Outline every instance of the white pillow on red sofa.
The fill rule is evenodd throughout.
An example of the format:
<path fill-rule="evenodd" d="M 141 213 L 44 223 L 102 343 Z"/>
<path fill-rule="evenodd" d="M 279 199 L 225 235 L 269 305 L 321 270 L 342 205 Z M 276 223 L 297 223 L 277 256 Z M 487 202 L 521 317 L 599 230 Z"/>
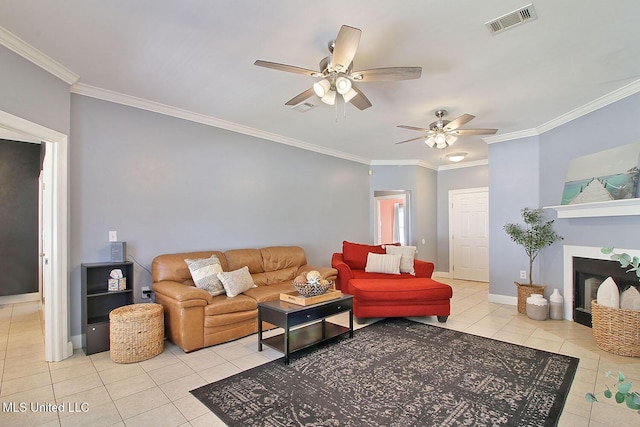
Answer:
<path fill-rule="evenodd" d="M 365 272 L 376 273 L 395 274 L 400 275 L 400 270 L 401 254 L 381 254 L 369 253 L 367 257 L 367 262 L 365 268 Z"/>
<path fill-rule="evenodd" d="M 416 250 L 416 246 L 399 246 L 387 245 L 386 250 L 387 254 L 401 254 L 400 267 L 400 273 L 408 273 L 415 276 L 414 262 Z"/>

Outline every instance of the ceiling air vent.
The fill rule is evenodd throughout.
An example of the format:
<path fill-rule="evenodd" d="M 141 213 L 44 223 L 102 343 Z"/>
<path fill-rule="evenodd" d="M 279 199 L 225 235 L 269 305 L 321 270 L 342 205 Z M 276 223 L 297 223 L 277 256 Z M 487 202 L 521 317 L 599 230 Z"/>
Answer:
<path fill-rule="evenodd" d="M 310 110 L 311 109 L 316 107 L 317 106 L 308 102 L 303 102 L 291 108 L 294 110 L 300 112 L 306 112 Z"/>
<path fill-rule="evenodd" d="M 506 30 L 533 20 L 537 19 L 537 14 L 534 8 L 533 4 L 529 4 L 519 9 L 511 12 L 485 23 L 491 34 L 494 35 L 506 31 Z"/>

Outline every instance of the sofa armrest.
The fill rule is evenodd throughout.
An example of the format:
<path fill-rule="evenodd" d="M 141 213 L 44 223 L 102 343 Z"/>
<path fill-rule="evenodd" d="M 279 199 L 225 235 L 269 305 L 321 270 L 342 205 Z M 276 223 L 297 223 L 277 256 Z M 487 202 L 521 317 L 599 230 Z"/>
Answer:
<path fill-rule="evenodd" d="M 333 268 L 329 267 L 316 266 L 312 265 L 302 265 L 296 273 L 296 276 L 304 272 L 308 272 L 314 270 L 318 271 L 321 275 L 322 278 L 329 280 L 336 280 L 337 276 L 337 270 Z"/>
<path fill-rule="evenodd" d="M 162 281 L 153 283 L 153 291 L 157 294 L 161 294 L 167 297 L 182 303 L 190 302 L 190 305 L 200 305 L 205 306 L 213 301 L 213 297 L 207 291 L 191 286 L 186 285 L 173 281 Z"/>
<path fill-rule="evenodd" d="M 353 275 L 351 269 L 344 261 L 342 253 L 334 253 L 332 257 L 332 267 L 337 270 L 336 288 L 344 291 L 347 290 L 349 280 L 353 278 Z"/>
<path fill-rule="evenodd" d="M 187 353 L 204 347 L 204 314 L 205 308 L 209 303 L 213 302 L 213 298 L 207 291 L 173 281 L 162 281 L 153 283 L 152 287 L 155 294 L 155 302 L 163 305 L 164 313 L 165 332 L 168 338 Z"/>
<path fill-rule="evenodd" d="M 435 267 L 433 263 L 416 259 L 414 261 L 414 268 L 416 277 L 431 278 Z"/>

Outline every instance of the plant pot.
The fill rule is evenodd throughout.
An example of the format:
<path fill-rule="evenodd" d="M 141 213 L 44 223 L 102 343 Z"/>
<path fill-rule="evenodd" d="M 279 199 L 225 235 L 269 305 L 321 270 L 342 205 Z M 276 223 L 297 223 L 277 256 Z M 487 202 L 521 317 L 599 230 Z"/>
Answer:
<path fill-rule="evenodd" d="M 518 313 L 522 314 L 526 314 L 526 308 L 527 298 L 533 294 L 537 294 L 544 295 L 544 291 L 547 286 L 545 285 L 537 285 L 521 284 L 517 282 L 514 282 L 517 288 L 518 296 Z"/>

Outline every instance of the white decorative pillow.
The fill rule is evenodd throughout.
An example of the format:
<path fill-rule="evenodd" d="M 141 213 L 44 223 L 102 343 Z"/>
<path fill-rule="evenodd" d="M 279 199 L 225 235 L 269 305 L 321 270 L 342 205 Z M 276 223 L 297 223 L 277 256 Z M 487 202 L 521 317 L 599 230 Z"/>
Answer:
<path fill-rule="evenodd" d="M 208 291 L 213 296 L 224 294 L 225 290 L 216 274 L 223 271 L 218 258 L 215 254 L 209 258 L 199 259 L 184 259 L 190 271 L 196 287 Z"/>
<path fill-rule="evenodd" d="M 377 254 L 369 252 L 367 258 L 367 262 L 365 268 L 365 272 L 395 274 L 400 274 L 400 266 L 401 254 Z"/>
<path fill-rule="evenodd" d="M 597 293 L 597 304 L 600 305 L 611 308 L 620 308 L 620 295 L 619 290 L 616 284 L 612 278 L 608 277 L 599 287 Z"/>
<path fill-rule="evenodd" d="M 620 308 L 630 310 L 640 310 L 640 292 L 633 286 L 632 286 L 621 293 L 620 300 Z"/>
<path fill-rule="evenodd" d="M 219 272 L 217 275 L 223 285 L 228 297 L 234 297 L 249 289 L 257 287 L 254 283 L 247 266 L 230 272 Z"/>
<path fill-rule="evenodd" d="M 400 273 L 408 273 L 415 276 L 414 262 L 416 250 L 416 246 L 401 246 L 387 245 L 386 250 L 387 254 L 401 254 L 400 267 Z"/>

